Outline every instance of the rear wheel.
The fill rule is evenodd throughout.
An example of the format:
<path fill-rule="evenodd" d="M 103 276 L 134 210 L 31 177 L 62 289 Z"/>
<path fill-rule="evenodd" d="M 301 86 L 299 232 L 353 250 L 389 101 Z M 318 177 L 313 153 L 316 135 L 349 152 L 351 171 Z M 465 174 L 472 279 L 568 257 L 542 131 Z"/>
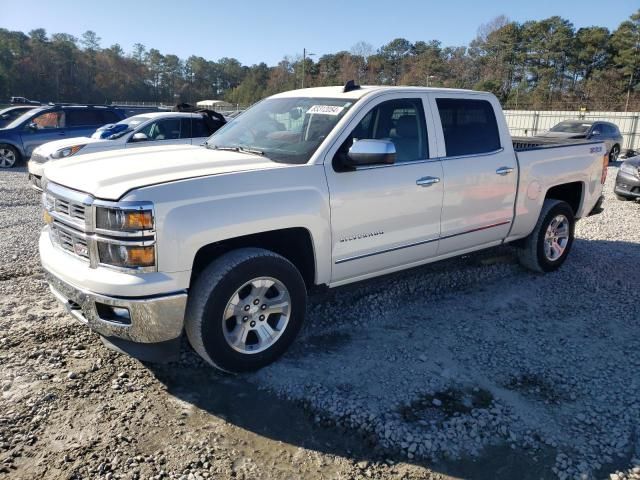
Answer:
<path fill-rule="evenodd" d="M 575 220 L 572 208 L 565 201 L 546 199 L 544 203 L 537 223 L 532 233 L 525 239 L 523 245 L 517 250 L 520 263 L 528 269 L 538 272 L 548 272 L 556 270 L 564 263 L 571 249 L 574 237 Z"/>
<path fill-rule="evenodd" d="M 230 252 L 213 261 L 199 276 L 190 292 L 185 321 L 187 337 L 198 354 L 213 366 L 228 372 L 238 372 L 256 370 L 269 364 L 283 354 L 293 341 L 302 325 L 306 310 L 306 288 L 301 275 L 294 265 L 285 258 L 270 251 L 256 248 L 246 248 Z"/>
<path fill-rule="evenodd" d="M 18 163 L 20 159 L 20 155 L 17 149 L 10 145 L 4 144 L 0 144 L 0 168 L 10 168 L 14 167 Z"/>
<path fill-rule="evenodd" d="M 620 148 L 618 144 L 614 145 L 609 153 L 609 162 L 617 162 L 620 151 Z"/>

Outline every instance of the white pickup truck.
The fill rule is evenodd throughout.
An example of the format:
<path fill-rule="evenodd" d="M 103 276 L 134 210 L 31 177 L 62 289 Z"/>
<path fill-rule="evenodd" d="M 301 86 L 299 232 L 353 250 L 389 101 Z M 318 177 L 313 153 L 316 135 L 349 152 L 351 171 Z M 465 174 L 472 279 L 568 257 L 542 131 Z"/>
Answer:
<path fill-rule="evenodd" d="M 40 256 L 53 293 L 73 315 L 103 337 L 108 344 L 144 359 L 165 358 L 178 349 L 184 331 L 194 349 L 211 365 L 233 372 L 257 369 L 275 360 L 292 343 L 305 317 L 307 291 L 316 286 L 334 287 L 505 243 L 515 245 L 523 265 L 539 273 L 555 270 L 564 262 L 572 246 L 575 220 L 601 211 L 602 191 L 608 162 L 604 145 L 598 141 L 536 147 L 512 140 L 498 102 L 492 94 L 462 90 L 404 87 L 360 87 L 350 82 L 344 87 L 312 88 L 287 92 L 265 99 L 217 131 L 204 146 L 168 146 L 91 154 L 52 163 L 45 168 L 44 216 L 47 224 L 39 240 Z"/>

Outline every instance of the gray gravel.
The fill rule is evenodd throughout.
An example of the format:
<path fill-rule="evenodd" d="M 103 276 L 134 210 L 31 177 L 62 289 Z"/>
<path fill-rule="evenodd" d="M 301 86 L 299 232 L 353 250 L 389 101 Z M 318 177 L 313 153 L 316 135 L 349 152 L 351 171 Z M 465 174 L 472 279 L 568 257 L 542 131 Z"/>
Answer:
<path fill-rule="evenodd" d="M 36 238 L 42 222 L 38 196 L 27 189 L 24 170 L 0 171 L 0 365 L 0 475 L 23 478 L 448 478 L 447 473 L 461 478 L 599 478 L 640 479 L 640 296 L 636 281 L 640 264 L 640 203 L 616 201 L 611 191 L 617 167 L 610 167 L 604 213 L 579 222 L 573 253 L 560 271 L 542 276 L 520 269 L 509 246 L 342 288 L 310 302 L 309 319 L 299 340 L 281 361 L 255 374 L 229 378 L 208 369 L 191 351 L 185 351 L 179 362 L 161 367 L 149 366 L 105 349 L 95 336 L 71 320 L 48 295 L 37 259 Z"/>

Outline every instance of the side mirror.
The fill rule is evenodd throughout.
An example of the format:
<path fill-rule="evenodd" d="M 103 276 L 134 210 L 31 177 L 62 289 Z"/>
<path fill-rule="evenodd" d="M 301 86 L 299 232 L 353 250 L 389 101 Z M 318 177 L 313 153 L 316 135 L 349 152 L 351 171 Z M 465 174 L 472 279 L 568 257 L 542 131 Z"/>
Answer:
<path fill-rule="evenodd" d="M 395 145 L 390 140 L 366 139 L 355 140 L 348 152 L 345 159 L 349 166 L 353 167 L 369 165 L 384 164 L 393 164 L 396 160 L 396 152 Z"/>
<path fill-rule="evenodd" d="M 593 130 L 590 135 L 590 137 L 597 136 L 601 135 L 599 130 Z"/>
<path fill-rule="evenodd" d="M 28 124 L 27 128 L 32 131 L 37 131 L 38 129 L 38 125 L 34 122 Z"/>
<path fill-rule="evenodd" d="M 149 137 L 145 134 L 141 132 L 138 132 L 133 135 L 131 139 L 131 142 L 139 142 L 148 141 L 149 139 Z"/>

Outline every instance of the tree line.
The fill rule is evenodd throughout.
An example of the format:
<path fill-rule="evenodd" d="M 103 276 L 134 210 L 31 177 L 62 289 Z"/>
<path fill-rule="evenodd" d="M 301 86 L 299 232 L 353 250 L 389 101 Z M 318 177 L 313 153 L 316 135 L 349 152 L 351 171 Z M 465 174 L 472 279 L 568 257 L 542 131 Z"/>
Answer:
<path fill-rule="evenodd" d="M 493 92 L 508 108 L 616 110 L 640 111 L 640 9 L 613 31 L 597 26 L 576 29 L 569 20 L 556 16 L 537 21 L 515 22 L 501 16 L 480 27 L 476 38 L 468 46 L 444 46 L 437 40 L 412 42 L 403 38 L 395 39 L 377 49 L 365 42 L 359 42 L 350 49 L 317 57 L 284 57 L 275 67 L 265 64 L 243 65 L 237 59 L 225 57 L 215 61 L 195 55 L 185 59 L 137 43 L 128 54 L 117 44 L 102 48 L 100 36 L 88 30 L 78 38 L 65 33 L 48 34 L 43 28 L 24 33 L 0 28 L 0 104 L 11 96 L 23 96 L 41 101 L 107 103 L 118 101 L 160 102 L 170 104 L 208 99 L 222 99 L 235 104 L 249 105 L 271 94 L 300 87 L 304 78 L 304 86 L 342 85 L 350 78 L 361 84 L 410 85 L 477 89 Z"/>

